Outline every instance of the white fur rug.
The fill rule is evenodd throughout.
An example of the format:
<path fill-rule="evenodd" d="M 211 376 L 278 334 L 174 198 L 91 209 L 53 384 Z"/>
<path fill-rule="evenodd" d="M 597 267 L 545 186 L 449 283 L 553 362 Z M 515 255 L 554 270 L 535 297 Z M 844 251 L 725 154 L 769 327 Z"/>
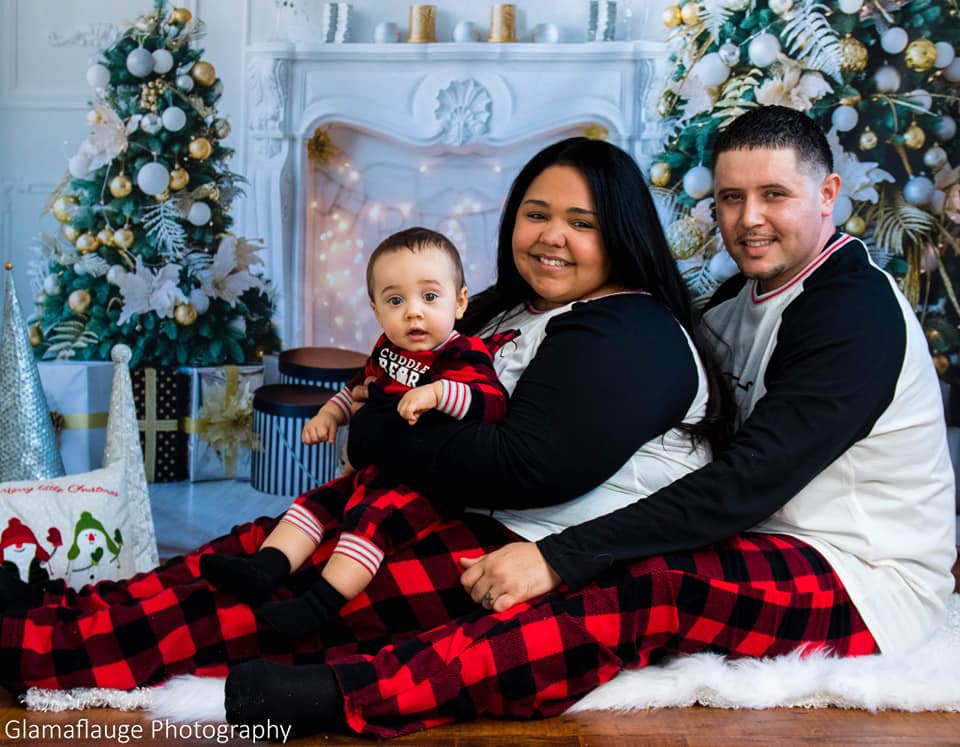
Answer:
<path fill-rule="evenodd" d="M 666 664 L 633 671 L 626 671 L 580 700 L 569 712 L 596 710 L 631 710 L 699 704 L 716 708 L 835 707 L 852 709 L 918 711 L 960 711 L 960 595 L 954 593 L 948 602 L 947 622 L 934 638 L 915 651 L 897 656 L 884 655 L 843 659 L 814 655 L 803 658 L 795 654 L 775 658 L 728 660 L 719 655 L 703 654 L 675 658 Z M 223 680 L 181 676 L 157 688 L 128 691 L 81 689 L 66 691 L 31 689 L 22 699 L 29 709 L 55 711 L 96 707 L 149 710 L 152 718 L 178 722 L 224 722 Z"/>

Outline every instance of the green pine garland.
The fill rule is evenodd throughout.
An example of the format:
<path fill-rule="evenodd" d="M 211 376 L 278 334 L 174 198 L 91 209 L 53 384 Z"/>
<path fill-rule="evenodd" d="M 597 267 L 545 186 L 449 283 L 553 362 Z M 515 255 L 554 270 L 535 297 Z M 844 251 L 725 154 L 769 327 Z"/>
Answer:
<path fill-rule="evenodd" d="M 938 67 L 931 58 L 933 49 L 960 51 L 960 21 L 956 0 L 713 0 L 688 0 L 663 11 L 674 45 L 672 76 L 659 102 L 659 110 L 672 126 L 660 152 L 652 158 L 651 180 L 660 199 L 672 248 L 695 296 L 703 303 L 732 266 L 723 258 L 707 204 L 693 211 L 707 195 L 696 189 L 693 197 L 684 188 L 683 179 L 694 167 L 711 164 L 713 135 L 740 113 L 761 103 L 757 93 L 781 79 L 786 91 L 798 91 L 799 76 L 814 94 L 780 102 L 805 111 L 827 131 L 833 128 L 835 113 L 843 105 L 856 111 L 854 127 L 835 132 L 843 151 L 861 163 L 852 165 L 861 177 L 873 162 L 872 187 L 856 194 L 840 227 L 865 239 L 877 261 L 895 276 L 923 323 L 938 372 L 947 379 L 960 380 L 960 179 L 960 141 L 950 135 L 960 117 L 958 106 L 960 64 Z M 777 37 L 782 57 L 771 65 L 750 57 L 750 43 L 763 32 Z M 698 83 L 702 70 L 719 71 L 716 53 L 727 62 L 729 76 L 713 88 Z M 894 26 L 906 31 L 906 45 L 899 51 L 885 52 L 881 39 Z M 897 73 L 880 72 L 895 79 L 886 91 L 878 90 L 877 72 L 888 65 Z M 697 63 L 715 52 L 699 69 Z"/>
<path fill-rule="evenodd" d="M 222 93 L 221 80 L 203 74 L 202 50 L 193 46 L 203 26 L 184 9 L 168 8 L 163 0 L 156 0 L 152 14 L 140 18 L 99 56 L 97 62 L 109 70 L 109 82 L 102 90 L 89 119 L 95 128 L 105 117 L 126 129 L 126 147 L 106 163 L 85 174 L 66 179 L 51 197 L 54 214 L 63 225 L 61 235 L 41 239 L 43 285 L 31 331 L 37 356 L 109 361 L 110 349 L 119 342 L 132 347 L 131 365 L 178 365 L 205 366 L 251 362 L 279 348 L 279 337 L 271 320 L 275 310 L 270 283 L 261 276 L 259 260 L 247 256 L 228 270 L 246 281 L 226 299 L 212 280 L 212 261 L 231 228 L 230 203 L 241 191 L 243 178 L 227 169 L 226 161 L 234 152 L 220 141 L 229 134 L 229 123 L 216 116 L 215 105 Z M 180 267 L 157 301 L 121 320 L 138 264 L 153 273 Z M 147 195 L 136 184 L 141 167 L 154 162 L 189 178 L 185 185 L 172 182 L 161 195 Z M 138 77 L 127 69 L 128 54 L 140 47 L 148 51 L 167 50 L 174 60 L 171 69 Z M 159 115 L 172 106 L 186 114 L 186 124 L 177 130 L 146 131 L 141 124 L 147 115 Z M 210 219 L 199 226 L 186 219 L 191 207 L 199 202 L 210 208 Z M 191 153 L 191 140 L 203 138 L 211 145 L 204 158 L 202 148 Z M 123 190 L 124 177 L 133 189 Z"/>

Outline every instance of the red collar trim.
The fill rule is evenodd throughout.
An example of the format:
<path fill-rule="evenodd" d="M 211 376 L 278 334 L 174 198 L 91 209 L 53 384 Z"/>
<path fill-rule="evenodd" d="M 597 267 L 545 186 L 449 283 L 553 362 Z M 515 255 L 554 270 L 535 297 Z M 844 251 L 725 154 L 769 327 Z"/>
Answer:
<path fill-rule="evenodd" d="M 854 237 L 842 233 L 837 240 L 830 244 L 796 276 L 783 286 L 764 294 L 757 294 L 758 281 L 752 281 L 751 296 L 753 303 L 757 304 L 765 302 L 785 292 L 797 284 L 801 282 L 821 265 L 834 253 L 843 246 L 852 241 Z"/>

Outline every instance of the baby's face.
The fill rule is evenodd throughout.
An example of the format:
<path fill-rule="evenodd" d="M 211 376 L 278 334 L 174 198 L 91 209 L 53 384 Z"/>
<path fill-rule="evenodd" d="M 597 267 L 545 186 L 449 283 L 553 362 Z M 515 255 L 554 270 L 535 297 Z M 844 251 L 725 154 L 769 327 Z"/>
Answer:
<path fill-rule="evenodd" d="M 457 288 L 453 261 L 444 251 L 427 246 L 415 251 L 403 249 L 386 253 L 378 258 L 372 272 L 374 293 L 371 307 L 386 336 L 393 344 L 410 351 L 431 350 L 445 341 L 453 329 L 456 320 L 462 317 L 467 303 L 467 288 Z"/>

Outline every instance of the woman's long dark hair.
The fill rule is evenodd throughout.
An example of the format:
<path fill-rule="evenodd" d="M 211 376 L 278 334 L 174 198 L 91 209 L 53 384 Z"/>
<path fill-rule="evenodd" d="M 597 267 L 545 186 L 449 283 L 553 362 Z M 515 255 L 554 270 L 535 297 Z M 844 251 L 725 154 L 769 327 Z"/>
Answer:
<path fill-rule="evenodd" d="M 497 279 L 494 285 L 473 297 L 457 329 L 475 335 L 499 314 L 536 298 L 536 294 L 517 271 L 513 256 L 512 236 L 520 206 L 531 183 L 546 169 L 553 166 L 569 166 L 577 169 L 585 178 L 593 196 L 600 233 L 611 262 L 611 281 L 633 289 L 643 289 L 668 308 L 691 337 L 707 372 L 709 400 L 705 418 L 697 424 L 678 426 L 697 439 L 706 438 L 716 454 L 732 437 L 734 404 L 728 383 L 720 374 L 717 364 L 699 332 L 689 294 L 670 252 L 650 193 L 639 167 L 631 156 L 611 143 L 575 136 L 544 148 L 525 165 L 513 182 L 504 205 L 498 234 Z"/>

